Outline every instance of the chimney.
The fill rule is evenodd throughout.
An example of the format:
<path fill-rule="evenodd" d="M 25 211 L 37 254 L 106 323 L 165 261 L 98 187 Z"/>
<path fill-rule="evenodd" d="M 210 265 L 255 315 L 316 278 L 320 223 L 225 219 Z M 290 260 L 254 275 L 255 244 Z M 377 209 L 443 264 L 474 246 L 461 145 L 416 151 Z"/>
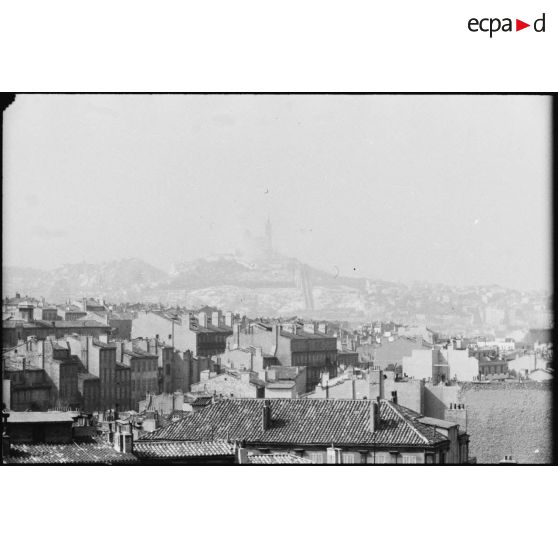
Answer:
<path fill-rule="evenodd" d="M 271 404 L 269 400 L 264 400 L 262 408 L 262 428 L 264 431 L 269 429 L 271 426 L 272 417 L 271 412 Z"/>
<path fill-rule="evenodd" d="M 5 433 L 3 434 L 2 435 L 2 458 L 6 458 L 10 457 L 10 439 L 9 434 Z"/>
<path fill-rule="evenodd" d="M 9 414 L 6 410 L 2 410 L 2 458 L 6 458 L 10 456 L 10 438 L 8 434 L 7 427 L 7 422 Z"/>
<path fill-rule="evenodd" d="M 283 327 L 283 325 L 278 323 L 276 323 L 272 325 L 272 336 L 274 344 L 272 348 L 272 352 L 275 356 L 278 348 L 280 335 Z"/>
<path fill-rule="evenodd" d="M 379 396 L 380 400 L 385 398 L 384 387 L 384 374 L 383 370 L 380 369 L 378 372 L 379 384 Z"/>
<path fill-rule="evenodd" d="M 391 399 L 393 403 L 397 405 L 398 403 L 397 391 L 391 391 Z"/>
<path fill-rule="evenodd" d="M 233 348 L 238 348 L 240 345 L 240 323 L 236 322 L 233 325 Z"/>
<path fill-rule="evenodd" d="M 376 400 L 370 401 L 370 405 L 369 428 L 371 433 L 374 433 L 378 429 L 380 422 L 380 411 L 379 413 L 380 403 Z"/>
<path fill-rule="evenodd" d="M 326 383 L 325 389 L 326 395 L 326 399 L 329 399 L 329 383 Z"/>
<path fill-rule="evenodd" d="M 122 442 L 121 449 L 122 452 L 128 454 L 132 453 L 133 449 L 133 438 L 132 434 L 128 432 L 125 432 L 121 434 L 122 438 Z"/>
<path fill-rule="evenodd" d="M 356 381 L 353 377 L 352 382 L 352 399 L 355 400 L 356 398 Z"/>

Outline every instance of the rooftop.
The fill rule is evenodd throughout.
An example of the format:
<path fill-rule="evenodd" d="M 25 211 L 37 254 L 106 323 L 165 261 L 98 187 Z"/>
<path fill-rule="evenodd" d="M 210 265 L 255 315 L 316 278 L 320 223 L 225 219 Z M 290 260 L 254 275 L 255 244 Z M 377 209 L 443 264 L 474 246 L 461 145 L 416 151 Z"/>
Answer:
<path fill-rule="evenodd" d="M 233 445 L 224 441 L 175 441 L 177 442 L 159 441 L 139 440 L 134 443 L 134 454 L 141 459 L 166 459 L 192 457 L 223 456 L 231 456 L 235 453 Z"/>
<path fill-rule="evenodd" d="M 281 332 L 281 336 L 293 339 L 337 339 L 334 337 L 320 332 L 312 333 L 305 331 L 301 329 L 295 333 L 290 332 L 283 329 Z"/>
<path fill-rule="evenodd" d="M 134 358 L 147 358 L 158 359 L 158 355 L 153 354 L 146 351 L 142 349 L 135 347 L 132 349 L 126 349 L 122 352 L 125 352 L 123 353 Z"/>
<path fill-rule="evenodd" d="M 291 389 L 296 385 L 294 380 L 275 380 L 273 381 L 269 381 L 266 385 L 266 389 Z"/>
<path fill-rule="evenodd" d="M 418 420 L 422 424 L 429 425 L 434 427 L 438 427 L 446 429 L 457 426 L 459 425 L 456 423 L 430 417 L 423 417 L 416 420 Z"/>
<path fill-rule="evenodd" d="M 101 341 L 97 339 L 93 339 L 93 345 L 102 348 L 112 348 L 116 349 L 116 344 L 106 343 Z"/>
<path fill-rule="evenodd" d="M 107 443 L 101 442 L 79 443 L 74 442 L 70 444 L 12 444 L 10 448 L 10 456 L 3 459 L 4 463 L 21 465 L 48 464 L 133 464 L 137 462 L 137 458 L 132 453 L 120 453 Z"/>
<path fill-rule="evenodd" d="M 38 423 L 53 422 L 57 423 L 64 422 L 73 422 L 75 417 L 80 414 L 76 412 L 37 412 L 25 411 L 23 412 L 9 411 L 8 423 Z"/>
<path fill-rule="evenodd" d="M 160 440 L 243 440 L 254 443 L 317 445 L 352 445 L 411 446 L 428 447 L 448 440 L 433 427 L 419 422 L 420 414 L 385 400 L 381 400 L 380 409 L 381 422 L 373 433 L 369 429 L 371 400 L 275 399 L 219 399 L 196 413 L 156 431 L 147 434 L 141 439 Z M 262 421 L 262 408 L 266 401 L 271 407 L 271 426 L 264 431 Z"/>
<path fill-rule="evenodd" d="M 207 326 L 203 326 L 199 324 L 193 324 L 189 325 L 191 330 L 199 333 L 223 333 L 232 334 L 232 328 L 225 326 L 215 326 L 211 324 L 207 324 Z"/>

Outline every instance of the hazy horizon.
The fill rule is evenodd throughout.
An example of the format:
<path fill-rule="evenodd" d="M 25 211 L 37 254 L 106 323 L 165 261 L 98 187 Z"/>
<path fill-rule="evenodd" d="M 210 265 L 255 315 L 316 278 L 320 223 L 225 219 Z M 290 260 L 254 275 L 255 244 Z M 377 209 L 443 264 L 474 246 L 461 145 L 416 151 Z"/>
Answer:
<path fill-rule="evenodd" d="M 273 224 L 273 241 L 279 252 L 331 273 L 405 283 L 420 282 L 462 286 L 497 284 L 518 290 L 551 290 L 551 188 L 550 99 L 537 96 L 295 96 L 217 95 L 213 96 L 19 95 L 4 114 L 3 265 L 51 270 L 67 263 L 97 263 L 137 257 L 167 272 L 173 263 L 234 251 L 246 229 L 261 236 L 268 214 Z"/>

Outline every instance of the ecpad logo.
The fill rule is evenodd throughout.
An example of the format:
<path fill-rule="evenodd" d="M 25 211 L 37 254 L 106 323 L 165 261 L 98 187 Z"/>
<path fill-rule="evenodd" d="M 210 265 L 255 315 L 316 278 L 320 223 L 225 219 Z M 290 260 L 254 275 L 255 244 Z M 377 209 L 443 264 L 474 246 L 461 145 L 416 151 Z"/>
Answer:
<path fill-rule="evenodd" d="M 480 19 L 472 18 L 468 22 L 468 29 L 472 32 L 489 32 L 489 37 L 492 38 L 493 34 L 500 31 L 505 32 L 512 32 L 513 30 L 512 18 L 484 18 Z M 540 18 L 535 20 L 533 24 L 533 28 L 535 32 L 545 32 L 545 14 L 544 12 Z M 532 25 L 519 19 L 515 19 L 515 32 L 520 31 L 531 26 Z"/>

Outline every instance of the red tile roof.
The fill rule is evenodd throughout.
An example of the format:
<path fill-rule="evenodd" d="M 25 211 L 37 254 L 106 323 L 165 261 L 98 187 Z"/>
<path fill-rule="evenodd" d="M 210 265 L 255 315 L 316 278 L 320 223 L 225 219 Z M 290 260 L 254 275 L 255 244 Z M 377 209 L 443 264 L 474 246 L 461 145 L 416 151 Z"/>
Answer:
<path fill-rule="evenodd" d="M 156 431 L 144 435 L 141 439 L 160 440 L 243 440 L 249 443 L 303 445 L 352 445 L 409 446 L 428 447 L 448 440 L 434 429 L 436 428 L 417 422 L 421 415 L 385 400 L 381 401 L 380 409 L 381 423 L 374 433 L 369 430 L 371 400 L 271 399 L 219 399 L 196 413 Z M 270 403 L 272 422 L 270 428 L 263 430 L 262 410 L 265 400 Z"/>

